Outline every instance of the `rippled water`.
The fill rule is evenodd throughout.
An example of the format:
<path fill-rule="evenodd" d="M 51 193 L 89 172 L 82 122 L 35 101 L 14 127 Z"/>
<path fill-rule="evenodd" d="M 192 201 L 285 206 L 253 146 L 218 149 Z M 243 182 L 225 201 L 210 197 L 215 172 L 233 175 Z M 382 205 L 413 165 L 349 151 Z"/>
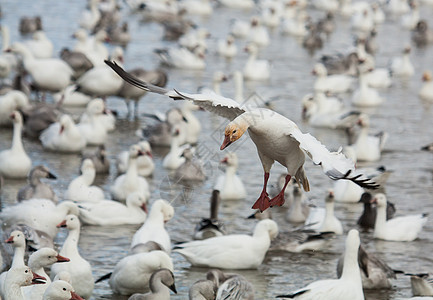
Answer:
<path fill-rule="evenodd" d="M 387 197 L 397 206 L 397 215 L 425 212 L 433 213 L 432 181 L 433 155 L 419 150 L 422 145 L 432 142 L 433 108 L 417 98 L 422 70 L 428 68 L 433 69 L 433 48 L 415 49 L 410 56 L 417 73 L 409 80 L 394 79 L 392 88 L 380 92 L 387 100 L 382 106 L 368 111 L 371 115 L 373 131 L 385 130 L 391 135 L 380 163 L 368 164 L 374 166 L 381 164 L 394 171 L 386 186 Z M 311 56 L 305 52 L 296 40 L 273 32 L 271 45 L 262 51 L 261 56 L 272 61 L 272 75 L 269 82 L 247 84 L 246 96 L 256 91 L 261 97 L 279 97 L 273 104 L 274 109 L 298 123 L 304 132 L 311 132 L 332 149 L 346 142 L 342 132 L 312 128 L 302 123 L 300 99 L 312 90 L 314 78 L 309 74 L 318 54 Z M 210 193 L 217 176 L 222 173 L 218 168 L 218 162 L 224 154 L 218 150 L 222 140 L 221 131 L 227 121 L 200 111 L 196 116 L 202 121 L 203 130 L 200 140 L 200 151 L 207 161 L 207 181 L 190 188 L 171 182 L 161 163 L 165 150 L 154 149 L 157 169 L 150 182 L 152 193 L 151 202 L 161 197 L 173 202 L 176 210 L 176 216 L 166 225 L 174 242 L 189 240 L 196 222 L 208 213 Z M 255 285 L 257 299 L 270 299 L 276 295 L 296 289 L 314 280 L 335 277 L 336 260 L 343 251 L 344 237 L 337 237 L 325 252 L 299 254 L 269 253 L 259 269 L 239 272 Z M 78 28 L 77 21 L 86 1 L 3 1 L 1 5 L 4 16 L 0 23 L 10 26 L 13 41 L 21 40 L 17 29 L 20 16 L 42 14 L 45 31 L 54 43 L 56 54 L 64 46 L 73 46 L 74 42 L 69 36 Z M 195 91 L 198 86 L 209 85 L 214 70 L 231 71 L 242 68 L 247 56 L 243 52 L 230 65 L 214 54 L 215 38 L 223 38 L 228 31 L 229 21 L 233 18 L 248 19 L 251 13 L 218 8 L 212 18 L 196 20 L 212 33 L 206 71 L 192 71 L 170 70 L 168 85 L 186 91 Z M 128 251 L 131 238 L 137 226 L 104 227 L 83 226 L 79 247 L 81 254 L 91 262 L 95 279 L 108 272 Z M 249 197 L 240 203 L 224 204 L 219 213 L 230 233 L 251 233 L 256 223 L 244 218 L 252 212 L 250 208 L 262 186 L 262 168 L 252 142 L 245 137 L 230 147 L 238 153 L 240 161 L 239 173 L 246 185 Z M 362 241 L 370 251 L 377 253 L 394 268 L 411 272 L 427 272 L 433 270 L 433 261 L 431 257 L 433 222 L 431 217 L 417 241 L 406 243 L 372 240 L 372 233 L 361 233 Z M 133 41 L 125 51 L 125 67 L 141 66 L 150 69 L 158 67 L 158 58 L 151 52 L 154 48 L 170 46 L 171 42 L 161 41 L 162 29 L 158 24 L 140 24 L 138 15 L 130 15 L 126 6 L 122 11 L 132 30 Z M 38 142 L 24 139 L 25 147 L 34 164 L 45 164 L 59 176 L 53 184 L 58 195 L 62 195 L 71 179 L 77 176 L 80 159 L 79 155 L 64 155 L 46 152 Z M 108 98 L 108 107 L 120 111 L 116 132 L 110 135 L 106 147 L 113 163 L 117 153 L 138 140 L 134 133 L 147 120 L 131 121 L 126 118 L 126 107 L 120 98 Z M 384 67 L 391 57 L 398 55 L 404 45 L 410 41 L 410 32 L 401 30 L 398 21 L 388 21 L 377 29 L 380 50 L 376 57 L 377 66 Z M 179 254 L 172 254 L 178 293 L 173 299 L 185 299 L 189 288 L 193 282 L 204 277 L 206 269 L 192 268 Z M 320 169 L 307 162 L 306 169 L 312 189 L 308 196 L 321 206 L 327 189 L 332 187 L 332 182 L 323 175 Z M 348 21 L 337 17 L 337 29 L 320 53 L 328 53 L 350 47 L 352 42 Z M 391 290 L 365 293 L 368 299 L 392 299 L 411 296 L 409 277 L 399 276 Z M 356 221 L 362 210 L 361 205 L 346 205 L 336 204 L 336 216 L 342 220 L 346 232 L 356 226 Z M 179 104 L 160 96 L 148 95 L 140 102 L 140 112 L 162 111 Z M 16 192 L 26 181 L 7 180 L 2 193 L 3 207 L 15 203 Z M 107 282 L 95 285 L 94 299 L 124 299 L 112 294 Z M 290 230 L 292 226 L 284 221 L 285 208 L 274 208 L 273 213 L 282 231 Z M 111 175 L 98 177 L 96 182 L 107 191 L 116 176 L 113 164 Z M 0 133 L 0 150 L 9 147 L 11 136 L 10 129 L 1 128 Z M 234 96 L 234 84 L 230 82 L 222 86 L 223 95 Z M 433 25 L 433 9 L 427 7 L 420 12 Z M 275 164 L 271 177 L 273 183 L 283 168 Z M 321 16 L 320 12 L 310 10 L 314 17 Z M 63 231 L 56 242 L 61 242 L 65 235 Z M 350 95 L 345 95 L 346 102 L 349 106 Z M 244 41 L 237 41 L 240 48 L 244 45 Z"/>

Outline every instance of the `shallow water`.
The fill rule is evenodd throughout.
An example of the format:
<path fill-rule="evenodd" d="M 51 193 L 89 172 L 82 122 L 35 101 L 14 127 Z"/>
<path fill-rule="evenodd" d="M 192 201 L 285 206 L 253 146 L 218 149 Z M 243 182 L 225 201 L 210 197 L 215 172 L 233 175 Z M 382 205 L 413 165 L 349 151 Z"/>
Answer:
<path fill-rule="evenodd" d="M 396 204 L 398 215 L 426 212 L 433 213 L 433 155 L 419 150 L 422 145 L 432 142 L 433 108 L 417 98 L 421 75 L 424 69 L 433 69 L 433 46 L 422 49 L 413 48 L 411 58 L 417 73 L 408 80 L 394 78 L 392 87 L 380 92 L 387 100 L 382 106 L 368 111 L 371 115 L 372 131 L 386 130 L 390 136 L 380 163 L 367 164 L 373 166 L 383 165 L 394 171 L 385 187 L 388 199 Z M 282 36 L 277 32 L 272 33 L 272 44 L 259 54 L 272 61 L 272 76 L 268 82 L 247 83 L 245 96 L 255 92 L 262 98 L 276 97 L 272 108 L 298 123 L 304 132 L 310 132 L 332 149 L 336 149 L 347 140 L 342 132 L 312 128 L 301 121 L 301 98 L 312 91 L 314 79 L 310 72 L 319 54 L 348 49 L 352 43 L 349 21 L 337 17 L 337 29 L 320 52 L 311 57 L 294 38 Z M 151 202 L 159 198 L 168 199 L 175 207 L 176 215 L 166 226 L 174 242 L 190 240 L 196 222 L 208 215 L 209 197 L 217 176 L 222 173 L 217 163 L 225 154 L 218 150 L 222 139 L 222 130 L 228 121 L 204 112 L 197 112 L 197 117 L 202 121 L 203 131 L 200 140 L 199 151 L 206 163 L 207 181 L 189 188 L 170 180 L 169 174 L 162 167 L 163 149 L 154 149 L 156 170 L 150 182 L 152 193 Z M 335 278 L 336 261 L 344 247 L 344 237 L 336 237 L 325 252 L 295 254 L 285 253 L 269 253 L 258 270 L 239 271 L 255 285 L 257 299 L 268 299 L 303 286 L 311 281 L 326 278 Z M 12 41 L 22 40 L 17 31 L 19 16 L 42 14 L 45 31 L 54 43 L 56 54 L 64 46 L 72 47 L 75 41 L 69 37 L 78 28 L 77 21 L 86 1 L 8 1 L 0 2 L 4 16 L 0 24 L 10 26 Z M 216 56 L 213 49 L 216 39 L 224 37 L 228 30 L 229 19 L 237 18 L 248 19 L 251 13 L 218 8 L 210 19 L 195 19 L 212 33 L 205 71 L 170 70 L 168 85 L 184 91 L 195 91 L 198 86 L 210 84 L 213 72 L 219 70 L 230 72 L 242 68 L 247 56 L 241 52 L 234 62 L 228 63 Z M 252 212 L 251 207 L 262 186 L 262 169 L 253 144 L 246 136 L 229 149 L 237 152 L 240 162 L 239 173 L 247 188 L 248 198 L 238 203 L 224 203 L 219 214 L 230 233 L 251 233 L 256 222 L 244 219 Z M 83 226 L 79 247 L 81 254 L 91 262 L 95 279 L 112 270 L 117 261 L 128 252 L 131 238 L 138 226 L 101 227 Z M 431 257 L 433 222 L 431 217 L 417 241 L 407 243 L 372 240 L 372 233 L 362 233 L 361 238 L 367 249 L 385 259 L 393 268 L 410 272 L 432 272 L 433 262 Z M 152 52 L 154 48 L 170 46 L 171 42 L 161 41 L 162 31 L 160 25 L 140 23 L 138 15 L 129 15 L 129 11 L 125 6 L 122 12 L 132 31 L 133 41 L 124 52 L 126 69 L 138 66 L 150 69 L 158 67 L 158 59 Z M 148 120 L 131 121 L 127 118 L 124 102 L 118 98 L 108 98 L 108 107 L 119 112 L 117 130 L 109 136 L 106 147 L 113 163 L 110 175 L 97 177 L 97 183 L 107 191 L 116 176 L 114 162 L 117 153 L 139 140 L 134 132 Z M 52 184 L 61 198 L 71 179 L 77 176 L 80 159 L 79 155 L 63 155 L 44 151 L 39 142 L 24 138 L 24 145 L 34 164 L 46 164 L 59 178 Z M 376 56 L 376 66 L 384 67 L 391 57 L 398 55 L 405 44 L 410 42 L 410 32 L 401 30 L 398 21 L 388 21 L 378 28 L 379 52 Z M 185 299 L 189 288 L 193 282 L 204 277 L 206 269 L 192 268 L 179 254 L 172 254 L 178 293 L 172 299 Z M 312 190 L 307 196 L 321 206 L 327 189 L 333 185 L 309 160 L 306 167 Z M 399 276 L 389 291 L 366 292 L 367 299 L 393 299 L 411 296 L 409 277 Z M 345 232 L 356 227 L 356 221 L 362 210 L 360 205 L 343 205 L 336 203 L 336 214 L 343 222 Z M 179 104 L 162 96 L 148 95 L 140 102 L 140 112 L 162 111 Z M 2 195 L 3 207 L 15 203 L 16 193 L 25 180 L 7 180 Z M 107 282 L 95 285 L 94 299 L 125 299 L 112 294 Z M 284 221 L 285 208 L 274 208 L 272 212 L 282 231 L 289 230 L 293 227 Z M 11 136 L 10 129 L 0 128 L 0 150 L 9 147 Z M 234 83 L 229 82 L 222 85 L 223 95 L 234 96 Z M 427 7 L 420 12 L 433 25 L 433 9 Z M 274 183 L 283 168 L 276 164 L 272 171 L 270 182 Z M 66 233 L 62 232 L 56 242 L 61 243 Z M 316 17 L 324 14 L 313 10 L 308 10 Z M 345 102 L 349 105 L 351 95 L 344 95 Z M 245 41 L 237 41 L 238 46 L 241 50 Z"/>

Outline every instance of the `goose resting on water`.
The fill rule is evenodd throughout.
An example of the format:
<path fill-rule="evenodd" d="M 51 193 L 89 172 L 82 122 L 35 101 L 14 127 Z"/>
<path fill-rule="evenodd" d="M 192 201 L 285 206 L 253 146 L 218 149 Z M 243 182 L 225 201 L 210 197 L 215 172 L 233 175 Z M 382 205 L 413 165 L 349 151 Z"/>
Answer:
<path fill-rule="evenodd" d="M 329 152 L 323 144 L 309 134 L 303 134 L 294 122 L 271 110 L 263 108 L 254 108 L 248 109 L 242 106 L 234 100 L 217 95 L 211 92 L 207 92 L 203 94 L 187 94 L 154 86 L 137 79 L 126 72 L 114 62 L 105 61 L 114 71 L 126 81 L 133 85 L 148 91 L 166 95 L 174 99 L 186 99 L 208 110 L 231 120 L 225 130 L 225 138 L 220 148 L 222 150 L 240 138 L 247 130 L 256 145 L 264 170 L 264 185 L 262 193 L 252 208 L 263 211 L 271 206 L 284 204 L 284 190 L 293 175 L 303 186 L 305 191 L 310 191 L 309 183 L 303 167 L 305 160 L 304 151 L 308 154 L 315 164 L 320 165 L 327 176 L 334 180 L 341 179 L 351 180 L 363 187 L 372 188 L 378 187 L 370 181 L 363 179 L 359 176 L 349 177 L 350 173 L 354 171 L 354 164 L 340 152 Z M 266 191 L 266 187 L 271 167 L 275 160 L 287 168 L 288 174 L 283 188 L 279 194 L 271 200 Z"/>

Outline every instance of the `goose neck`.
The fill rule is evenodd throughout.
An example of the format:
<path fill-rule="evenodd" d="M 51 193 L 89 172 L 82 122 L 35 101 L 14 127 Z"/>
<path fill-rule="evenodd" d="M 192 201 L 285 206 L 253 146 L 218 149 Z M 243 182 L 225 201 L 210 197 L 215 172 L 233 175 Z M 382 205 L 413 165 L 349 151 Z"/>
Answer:
<path fill-rule="evenodd" d="M 68 235 L 60 252 L 61 255 L 64 255 L 68 257 L 72 257 L 78 255 L 79 255 L 77 246 L 78 246 L 79 237 L 80 235 L 80 231 L 79 227 L 74 229 L 70 229 Z"/>
<path fill-rule="evenodd" d="M 10 35 L 9 28 L 5 26 L 1 26 L 2 42 L 2 51 L 4 51 L 10 47 Z"/>
<path fill-rule="evenodd" d="M 221 89 L 220 82 L 218 81 L 214 81 L 213 84 L 213 89 L 216 94 L 221 95 Z"/>
<path fill-rule="evenodd" d="M 96 172 L 94 169 L 86 169 L 81 176 L 85 184 L 89 186 L 93 183 L 95 178 Z"/>
<path fill-rule="evenodd" d="M 341 279 L 345 280 L 355 278 L 357 278 L 359 282 L 361 282 L 361 278 L 360 273 L 358 262 L 358 249 L 352 245 L 349 247 L 346 246 L 346 250 L 344 256 L 344 262 L 342 274 Z"/>
<path fill-rule="evenodd" d="M 329 220 L 334 217 L 334 202 L 327 202 L 325 205 L 325 215 L 326 213 L 325 218 L 327 220 Z"/>
<path fill-rule="evenodd" d="M 20 123 L 14 123 L 13 134 L 12 146 L 12 150 L 15 152 L 24 152 L 24 150 L 22 142 L 22 124 Z"/>
<path fill-rule="evenodd" d="M 137 165 L 137 158 L 131 158 L 131 156 L 128 160 L 128 168 L 125 176 L 127 179 L 131 178 L 135 178 L 138 176 Z"/>
<path fill-rule="evenodd" d="M 18 283 L 8 283 L 7 280 L 4 284 L 8 286 L 7 290 L 6 288 L 5 299 L 16 300 L 24 299 L 23 296 L 21 289 L 21 285 Z"/>
<path fill-rule="evenodd" d="M 386 206 L 380 207 L 378 205 L 377 209 L 375 225 L 375 231 L 376 229 L 377 228 L 381 228 L 385 225 L 386 221 Z"/>
<path fill-rule="evenodd" d="M 240 103 L 243 102 L 244 98 L 243 93 L 243 78 L 241 73 L 235 75 L 235 100 Z"/>
<path fill-rule="evenodd" d="M 12 262 L 12 267 L 21 267 L 25 265 L 24 261 L 25 251 L 25 246 L 18 246 L 20 247 L 16 247 L 14 251 L 14 254 Z"/>

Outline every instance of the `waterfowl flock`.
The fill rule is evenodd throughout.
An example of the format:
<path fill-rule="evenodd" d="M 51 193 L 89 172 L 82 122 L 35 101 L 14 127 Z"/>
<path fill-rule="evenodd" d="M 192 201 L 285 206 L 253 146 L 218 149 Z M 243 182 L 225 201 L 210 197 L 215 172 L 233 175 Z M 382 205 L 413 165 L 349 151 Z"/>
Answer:
<path fill-rule="evenodd" d="M 429 0 L 176 0 L 85 0 L 70 2 L 25 1 L 0 2 L 1 49 L 0 60 L 0 298 L 9 300 L 34 299 L 195 299 L 433 299 L 432 268 L 432 196 L 433 2 Z"/>

